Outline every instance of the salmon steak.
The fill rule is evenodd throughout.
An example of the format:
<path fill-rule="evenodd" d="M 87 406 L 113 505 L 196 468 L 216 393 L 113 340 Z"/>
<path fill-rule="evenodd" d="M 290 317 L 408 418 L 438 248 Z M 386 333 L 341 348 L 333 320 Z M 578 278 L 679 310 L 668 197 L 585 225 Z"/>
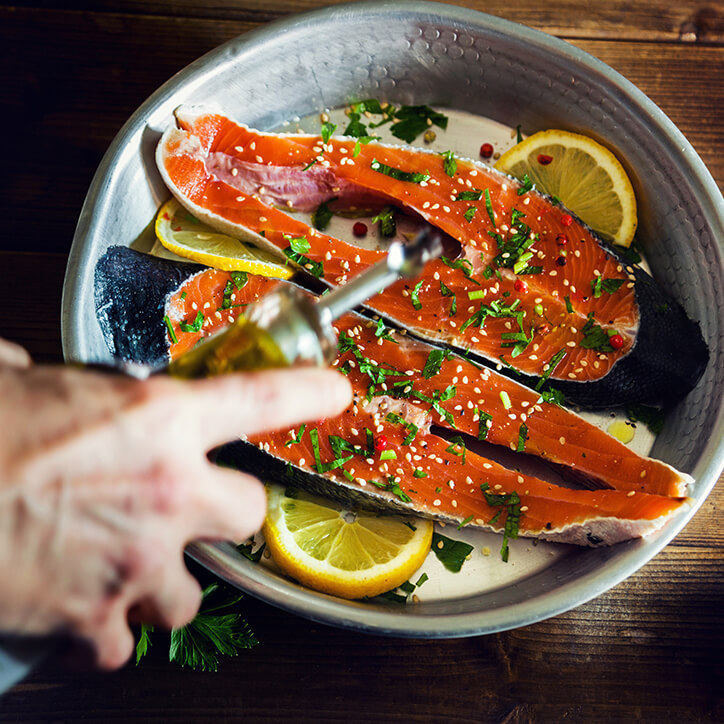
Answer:
<path fill-rule="evenodd" d="M 383 257 L 385 244 L 371 248 L 323 233 L 298 214 L 324 208 L 339 214 L 396 209 L 415 227 L 430 224 L 443 232 L 450 245 L 448 255 L 428 263 L 419 279 L 399 282 L 365 303 L 367 308 L 419 337 L 457 349 L 533 380 L 550 379 L 570 401 L 597 409 L 647 400 L 665 403 L 683 396 L 696 384 L 709 358 L 698 324 L 689 320 L 681 306 L 660 288 L 642 268 L 629 263 L 572 214 L 537 191 L 481 163 L 431 151 L 352 138 L 256 131 L 216 113 L 184 106 L 176 111 L 177 126 L 166 131 L 157 148 L 157 167 L 172 193 L 193 215 L 217 229 L 260 246 L 330 286 L 342 285 Z"/>
<path fill-rule="evenodd" d="M 352 506 L 407 513 L 499 532 L 591 546 L 607 545 L 653 532 L 685 505 L 689 476 L 662 462 L 639 455 L 591 423 L 514 380 L 458 356 L 446 348 L 420 341 L 359 314 L 348 313 L 335 322 L 339 343 L 334 366 L 352 382 L 354 403 L 337 417 L 229 443 L 218 451 L 215 460 L 288 485 L 297 485 Z M 245 308 L 284 281 L 160 259 L 122 247 L 112 247 L 97 264 L 95 283 L 96 311 L 104 336 L 114 356 L 127 361 L 157 365 L 177 358 L 200 340 L 231 324 Z M 525 458 L 533 457 L 570 473 L 593 489 L 575 489 L 496 460 L 496 449 Z"/>

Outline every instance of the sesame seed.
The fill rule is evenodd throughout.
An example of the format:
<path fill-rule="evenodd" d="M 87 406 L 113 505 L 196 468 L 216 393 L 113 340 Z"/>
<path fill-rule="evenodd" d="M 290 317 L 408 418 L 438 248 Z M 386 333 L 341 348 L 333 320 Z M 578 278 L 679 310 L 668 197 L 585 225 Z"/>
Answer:
<path fill-rule="evenodd" d="M 560 444 L 563 445 L 567 442 L 566 441 L 565 437 L 561 436 L 559 439 Z"/>

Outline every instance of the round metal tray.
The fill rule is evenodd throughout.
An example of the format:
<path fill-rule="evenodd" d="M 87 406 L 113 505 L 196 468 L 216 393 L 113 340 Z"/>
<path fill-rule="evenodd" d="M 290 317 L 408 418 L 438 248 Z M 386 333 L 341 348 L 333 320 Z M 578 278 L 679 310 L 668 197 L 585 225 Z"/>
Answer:
<path fill-rule="evenodd" d="M 447 106 L 532 131 L 554 127 L 583 132 L 603 141 L 622 159 L 634 183 L 639 203 L 639 238 L 655 277 L 681 301 L 691 317 L 699 321 L 710 348 L 711 360 L 700 384 L 671 414 L 651 453 L 696 477 L 692 505 L 652 537 L 602 549 L 569 548 L 534 570 L 523 566 L 483 587 L 460 588 L 451 596 L 404 607 L 383 601 L 350 602 L 310 591 L 240 556 L 230 544 L 193 544 L 188 554 L 233 584 L 270 603 L 315 620 L 370 632 L 417 637 L 447 637 L 489 633 L 529 624 L 577 606 L 620 582 L 647 562 L 675 536 L 707 496 L 724 466 L 722 404 L 724 377 L 722 293 L 723 281 L 724 199 L 693 148 L 660 109 L 620 75 L 583 51 L 542 33 L 488 15 L 443 4 L 375 2 L 337 6 L 277 22 L 233 40 L 191 64 L 152 95 L 125 124 L 104 157 L 86 198 L 73 243 L 64 286 L 62 328 L 64 349 L 67 360 L 108 361 L 110 357 L 95 316 L 92 281 L 96 262 L 110 244 L 130 244 L 141 234 L 168 193 L 155 168 L 153 153 L 161 132 L 170 123 L 173 109 L 182 103 L 215 105 L 231 116 L 261 129 L 277 128 L 284 121 L 371 96 L 397 103 Z"/>

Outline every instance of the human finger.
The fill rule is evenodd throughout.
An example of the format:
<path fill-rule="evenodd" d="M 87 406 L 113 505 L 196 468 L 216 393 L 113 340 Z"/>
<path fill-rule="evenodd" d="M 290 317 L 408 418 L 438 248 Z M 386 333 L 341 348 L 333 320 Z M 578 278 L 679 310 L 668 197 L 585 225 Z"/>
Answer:
<path fill-rule="evenodd" d="M 248 435 L 277 429 L 338 414 L 351 400 L 351 386 L 345 377 L 331 370 L 308 369 L 285 369 L 235 375 L 226 375 L 194 382 L 192 394 L 186 394 L 187 416 L 197 421 L 204 443 L 210 447 L 227 441 L 238 435 Z"/>
<path fill-rule="evenodd" d="M 105 619 L 93 629 L 83 632 L 82 635 L 90 640 L 94 648 L 97 666 L 104 669 L 116 669 L 121 667 L 131 656 L 134 646 L 134 638 L 127 621 L 125 601 L 120 596 L 114 604 L 113 609 Z"/>
<path fill-rule="evenodd" d="M 32 362 L 29 353 L 21 346 L 0 338 L 0 365 L 3 365 L 15 368 L 26 368 L 30 366 Z"/>
<path fill-rule="evenodd" d="M 195 506 L 195 519 L 190 538 L 240 541 L 244 540 L 261 528 L 266 512 L 266 496 L 264 488 L 260 481 L 252 476 L 237 471 L 216 467 L 209 464 Z"/>
<path fill-rule="evenodd" d="M 201 589 L 197 581 L 187 570 L 181 559 L 169 566 L 165 580 L 157 581 L 153 591 L 145 598 L 141 608 L 145 617 L 143 622 L 157 624 L 169 629 L 182 627 L 191 621 L 199 610 L 202 596 Z"/>

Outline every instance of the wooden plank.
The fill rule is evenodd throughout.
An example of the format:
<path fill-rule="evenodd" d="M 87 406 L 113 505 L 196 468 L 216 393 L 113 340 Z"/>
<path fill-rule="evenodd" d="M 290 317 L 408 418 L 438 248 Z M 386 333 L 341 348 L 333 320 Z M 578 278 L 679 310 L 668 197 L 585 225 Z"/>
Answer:
<path fill-rule="evenodd" d="M 6 150 L 5 171 L 0 181 L 0 192 L 6 201 L 4 216 L 4 248 L 67 252 L 87 188 L 106 148 L 125 120 L 147 96 L 182 67 L 219 44 L 254 27 L 253 22 L 81 12 L 0 8 L 0 47 L 3 53 L 2 122 L 5 136 L 15 139 Z M 678 123 L 721 184 L 724 177 L 724 114 L 710 113 L 709 109 L 723 106 L 724 90 L 720 70 L 724 62 L 724 48 L 637 43 L 580 41 L 579 45 L 615 67 L 648 94 Z M 31 36 L 24 30 L 33 27 Z"/>
<path fill-rule="evenodd" d="M 511 3 L 506 0 L 468 0 L 454 4 L 501 17 L 559 36 L 569 38 L 652 40 L 674 42 L 724 43 L 724 2 L 717 0 L 703 4 L 694 0 L 672 3 L 667 0 L 639 0 L 635 3 L 625 0 L 613 0 L 603 3 L 592 0 L 553 0 L 545 3 L 529 0 Z M 211 4 L 185 0 L 67 0 L 54 3 L 55 7 L 97 12 L 124 13 L 261 22 L 285 16 L 289 14 L 341 3 L 346 0 L 225 0 Z"/>
<path fill-rule="evenodd" d="M 578 721 L 629 721 L 633 711 L 649 722 L 659 715 L 666 721 L 721 721 L 722 703 L 715 695 L 721 682 L 722 624 L 721 600 L 724 595 L 724 554 L 721 549 L 669 548 L 627 581 L 593 601 L 550 620 L 510 632 L 468 639 L 430 641 L 364 636 L 291 617 L 247 597 L 242 607 L 261 644 L 233 659 L 225 660 L 219 674 L 197 677 L 166 662 L 165 637 L 157 635 L 148 659 L 137 669 L 131 664 L 114 676 L 112 687 L 98 673 L 79 676 L 58 663 L 15 688 L 2 702 L 6 717 L 23 716 L 30 706 L 38 720 L 122 721 L 132 701 L 135 722 L 198 716 L 207 721 L 299 722 L 383 722 Z"/>
<path fill-rule="evenodd" d="M 0 337 L 16 342 L 26 348 L 36 362 L 49 363 L 63 362 L 60 335 L 60 308 L 66 256 L 59 254 L 44 254 L 0 252 Z"/>

